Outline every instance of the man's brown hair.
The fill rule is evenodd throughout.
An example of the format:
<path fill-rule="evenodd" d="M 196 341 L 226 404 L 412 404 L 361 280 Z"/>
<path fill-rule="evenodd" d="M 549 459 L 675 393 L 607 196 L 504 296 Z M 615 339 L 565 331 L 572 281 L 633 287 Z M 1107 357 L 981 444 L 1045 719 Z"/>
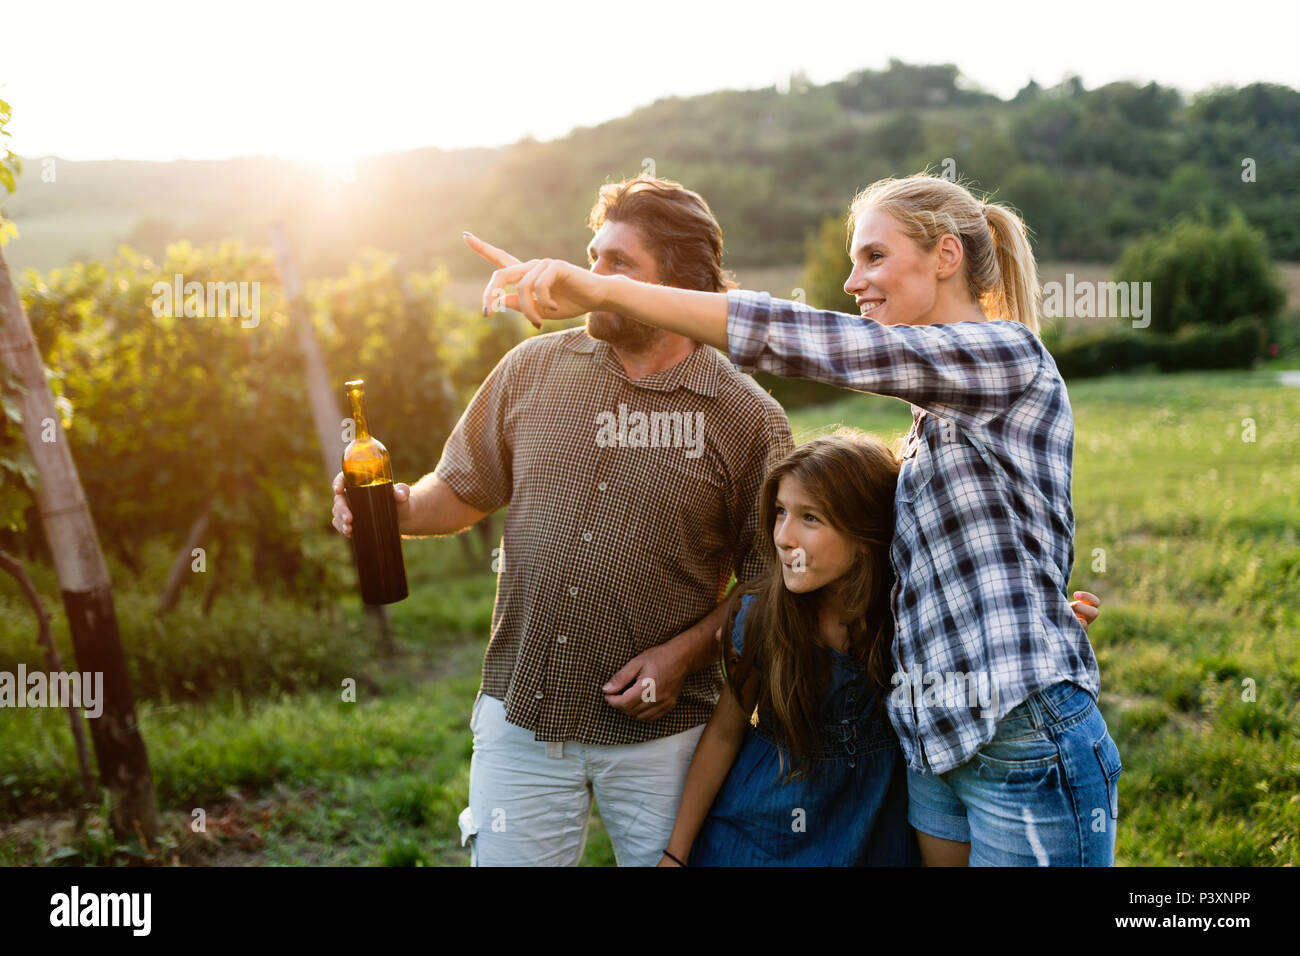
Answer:
<path fill-rule="evenodd" d="M 587 223 L 595 233 L 607 221 L 622 222 L 636 227 L 656 259 L 662 284 L 692 290 L 720 292 L 733 288 L 737 285 L 722 268 L 723 252 L 722 230 L 704 198 L 674 181 L 642 176 L 602 186 Z"/>

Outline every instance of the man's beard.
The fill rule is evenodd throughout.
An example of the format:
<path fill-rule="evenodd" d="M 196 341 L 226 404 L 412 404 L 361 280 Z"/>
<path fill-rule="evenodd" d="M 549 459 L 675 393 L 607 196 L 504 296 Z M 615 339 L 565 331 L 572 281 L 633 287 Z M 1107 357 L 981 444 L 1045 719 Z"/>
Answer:
<path fill-rule="evenodd" d="M 638 353 L 647 351 L 651 347 L 665 334 L 664 330 L 615 313 L 604 311 L 596 311 L 588 314 L 586 321 L 586 332 L 590 337 L 605 341 L 625 352 Z"/>

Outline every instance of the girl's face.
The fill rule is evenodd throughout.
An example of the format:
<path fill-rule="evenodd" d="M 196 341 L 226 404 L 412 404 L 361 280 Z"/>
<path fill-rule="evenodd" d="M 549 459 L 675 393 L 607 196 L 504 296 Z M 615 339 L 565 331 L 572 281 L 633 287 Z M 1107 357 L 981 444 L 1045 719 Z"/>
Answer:
<path fill-rule="evenodd" d="M 791 475 L 784 475 L 780 480 L 777 493 L 773 537 L 783 568 L 784 583 L 788 590 L 797 593 L 812 592 L 843 577 L 852 565 L 855 553 L 849 539 L 830 525 L 824 510 L 808 496 L 799 480 Z"/>
<path fill-rule="evenodd" d="M 947 273 L 943 259 L 946 239 L 928 254 L 901 231 L 896 220 L 881 209 L 868 207 L 857 220 L 851 245 L 852 272 L 844 284 L 845 292 L 854 297 L 863 316 L 886 325 L 926 325 L 938 299 L 940 278 Z"/>

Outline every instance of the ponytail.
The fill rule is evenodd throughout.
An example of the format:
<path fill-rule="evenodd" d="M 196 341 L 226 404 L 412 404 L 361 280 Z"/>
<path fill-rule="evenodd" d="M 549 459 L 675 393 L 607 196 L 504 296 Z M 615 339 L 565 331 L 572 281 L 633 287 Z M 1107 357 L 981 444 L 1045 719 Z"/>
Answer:
<path fill-rule="evenodd" d="M 1000 281 L 981 297 L 981 307 L 987 301 L 985 312 L 1024 324 L 1040 336 L 1040 287 L 1036 265 L 1023 220 L 1015 211 L 995 203 L 984 204 L 984 212 L 990 231 Z"/>
<path fill-rule="evenodd" d="M 1040 336 L 1040 289 L 1037 268 L 1023 220 L 1014 210 L 1001 204 L 980 202 L 964 185 L 925 173 L 904 178 L 880 180 L 858 193 L 851 206 L 848 222 L 850 235 L 861 213 L 869 207 L 879 208 L 892 215 L 905 235 L 929 252 L 944 234 L 956 235 L 963 246 L 968 291 L 988 317 L 1020 322 Z"/>

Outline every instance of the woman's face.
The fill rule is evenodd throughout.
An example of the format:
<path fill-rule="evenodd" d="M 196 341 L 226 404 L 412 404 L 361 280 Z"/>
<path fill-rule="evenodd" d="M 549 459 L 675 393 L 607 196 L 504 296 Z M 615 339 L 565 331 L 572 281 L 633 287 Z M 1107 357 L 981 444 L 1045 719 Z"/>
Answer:
<path fill-rule="evenodd" d="M 806 493 L 800 481 L 791 475 L 785 475 L 780 480 L 777 493 L 773 537 L 783 568 L 783 579 L 788 590 L 797 593 L 812 592 L 843 577 L 852 566 L 855 554 L 848 538 L 831 526 L 825 513 Z"/>
<path fill-rule="evenodd" d="M 930 253 L 923 251 L 916 243 L 901 232 L 895 219 L 881 209 L 868 207 L 857 220 L 851 245 L 852 272 L 844 284 L 844 291 L 855 298 L 863 316 L 886 325 L 926 325 L 938 299 L 940 273 L 945 271 L 939 256 L 943 243 Z"/>

